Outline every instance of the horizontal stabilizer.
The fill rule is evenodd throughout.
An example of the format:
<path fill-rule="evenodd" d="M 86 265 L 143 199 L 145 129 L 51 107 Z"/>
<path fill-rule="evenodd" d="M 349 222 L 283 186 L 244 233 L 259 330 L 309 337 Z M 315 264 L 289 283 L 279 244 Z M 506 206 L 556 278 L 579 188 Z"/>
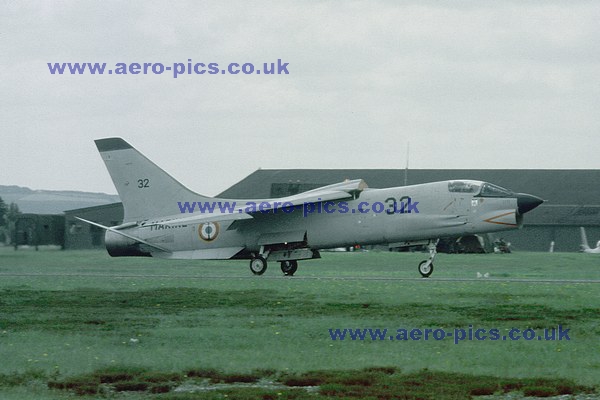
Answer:
<path fill-rule="evenodd" d="M 79 217 L 74 217 L 81 221 L 103 229 L 117 234 L 133 240 L 164 252 L 170 253 L 171 251 L 155 244 L 149 242 L 137 237 L 125 233 L 119 230 L 112 227 L 108 227 Z"/>

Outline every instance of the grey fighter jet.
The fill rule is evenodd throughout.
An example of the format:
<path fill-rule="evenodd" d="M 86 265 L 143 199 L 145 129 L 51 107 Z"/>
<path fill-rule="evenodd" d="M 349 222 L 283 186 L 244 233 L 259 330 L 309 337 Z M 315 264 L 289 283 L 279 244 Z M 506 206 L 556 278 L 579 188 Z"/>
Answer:
<path fill-rule="evenodd" d="M 95 141 L 124 206 L 124 222 L 117 226 L 104 226 L 92 221 L 81 220 L 106 230 L 105 243 L 110 256 L 148 256 L 172 259 L 249 259 L 251 272 L 259 276 L 265 272 L 269 261 L 279 262 L 284 275 L 292 275 L 296 272 L 299 260 L 320 258 L 319 250 L 357 245 L 388 244 L 392 247 L 428 245 L 430 257 L 419 264 L 418 269 L 423 278 L 432 274 L 437 242 L 442 237 L 453 237 L 514 229 L 521 226 L 524 214 L 541 204 L 544 200 L 528 194 L 516 193 L 490 183 L 471 180 L 455 180 L 380 189 L 368 188 L 363 180 L 349 180 L 283 198 L 258 200 L 238 200 L 206 197 L 189 190 L 161 169 L 121 138 L 106 138 Z"/>

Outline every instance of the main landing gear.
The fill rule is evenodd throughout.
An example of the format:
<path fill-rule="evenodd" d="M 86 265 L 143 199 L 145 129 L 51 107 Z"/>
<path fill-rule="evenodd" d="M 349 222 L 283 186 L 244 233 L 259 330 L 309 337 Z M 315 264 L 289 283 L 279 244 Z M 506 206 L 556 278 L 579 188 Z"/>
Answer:
<path fill-rule="evenodd" d="M 265 258 L 259 255 L 254 257 L 253 257 L 250 262 L 250 269 L 253 274 L 257 275 L 261 275 L 266 271 L 267 267 L 267 262 Z"/>
<path fill-rule="evenodd" d="M 437 253 L 437 246 L 439 239 L 434 241 L 430 241 L 428 245 L 428 249 L 430 254 L 428 259 L 421 262 L 418 267 L 419 272 L 423 278 L 427 278 L 432 274 L 434 267 L 433 262 Z"/>
<path fill-rule="evenodd" d="M 298 265 L 297 261 L 295 260 L 291 260 L 287 261 L 281 261 L 281 269 L 285 276 L 293 276 L 296 271 L 297 271 Z"/>
<path fill-rule="evenodd" d="M 262 275 L 267 269 L 267 261 L 268 253 L 261 255 L 255 255 L 250 261 L 250 268 L 251 272 L 255 275 Z M 281 269 L 285 276 L 293 276 L 298 268 L 298 264 L 297 260 L 286 260 L 281 262 Z"/>

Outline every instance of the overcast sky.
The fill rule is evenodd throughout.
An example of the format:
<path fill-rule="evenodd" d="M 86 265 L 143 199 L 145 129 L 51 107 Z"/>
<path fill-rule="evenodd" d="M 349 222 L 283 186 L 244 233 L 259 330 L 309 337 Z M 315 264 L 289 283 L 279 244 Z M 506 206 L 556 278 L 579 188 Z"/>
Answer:
<path fill-rule="evenodd" d="M 119 135 L 192 190 L 209 195 L 215 195 L 259 168 L 405 168 L 407 144 L 410 140 L 410 168 L 600 168 L 600 1 L 469 1 L 465 2 L 387 1 L 160 2 L 52 1 L 29 2 L 0 0 L 0 184 L 27 186 L 34 189 L 65 189 L 117 193 L 92 140 Z M 184 75 L 174 80 L 169 72 L 161 75 L 50 75 L 47 62 L 106 62 L 111 69 L 118 62 L 186 63 L 189 58 L 195 62 L 242 63 L 287 62 L 289 75 Z"/>

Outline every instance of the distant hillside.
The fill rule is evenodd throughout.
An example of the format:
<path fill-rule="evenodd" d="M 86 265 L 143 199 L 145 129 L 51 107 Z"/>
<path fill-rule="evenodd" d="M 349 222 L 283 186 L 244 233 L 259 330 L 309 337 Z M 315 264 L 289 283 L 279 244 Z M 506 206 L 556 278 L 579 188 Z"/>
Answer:
<path fill-rule="evenodd" d="M 53 214 L 59 214 L 67 210 L 119 202 L 120 200 L 117 195 L 111 195 L 103 193 L 97 193 L 74 191 L 34 190 L 25 187 L 0 185 L 0 196 L 8 205 L 12 202 L 17 204 L 21 212 L 26 213 Z"/>

